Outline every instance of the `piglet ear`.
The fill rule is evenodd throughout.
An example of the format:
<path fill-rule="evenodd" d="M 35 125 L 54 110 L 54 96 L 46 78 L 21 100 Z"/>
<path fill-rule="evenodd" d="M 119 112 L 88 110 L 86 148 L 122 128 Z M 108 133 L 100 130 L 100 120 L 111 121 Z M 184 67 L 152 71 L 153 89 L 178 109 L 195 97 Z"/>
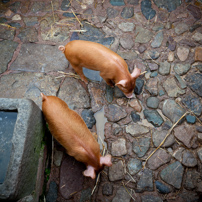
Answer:
<path fill-rule="evenodd" d="M 135 67 L 135 68 L 131 74 L 132 78 L 136 78 L 140 76 L 141 70 L 140 69 Z"/>
<path fill-rule="evenodd" d="M 87 166 L 87 168 L 83 173 L 83 175 L 87 177 L 92 177 L 90 178 L 95 179 L 96 176 L 94 168 L 91 166 Z"/>
<path fill-rule="evenodd" d="M 119 82 L 114 85 L 118 86 L 119 86 L 119 85 L 123 87 L 125 87 L 127 82 L 126 80 L 120 80 Z"/>
<path fill-rule="evenodd" d="M 100 164 L 103 165 L 108 166 L 112 166 L 111 157 L 111 155 L 107 154 L 109 155 L 103 156 L 105 157 L 101 156 L 100 159 Z"/>

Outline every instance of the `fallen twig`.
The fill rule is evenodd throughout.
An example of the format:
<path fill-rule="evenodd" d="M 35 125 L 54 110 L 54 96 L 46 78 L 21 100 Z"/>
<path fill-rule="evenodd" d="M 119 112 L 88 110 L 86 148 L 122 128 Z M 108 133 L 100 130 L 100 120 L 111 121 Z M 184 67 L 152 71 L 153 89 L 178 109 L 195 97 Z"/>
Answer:
<path fill-rule="evenodd" d="M 143 72 L 139 75 L 142 75 L 148 72 L 146 71 Z"/>
<path fill-rule="evenodd" d="M 55 24 L 55 19 L 53 7 L 52 0 L 51 2 L 52 10 L 54 22 Z"/>
<path fill-rule="evenodd" d="M 63 75 L 55 78 L 68 77 L 72 77 L 76 79 L 80 79 L 80 76 L 73 73 L 66 73 L 62 71 L 58 71 L 58 73 L 63 74 Z"/>
<path fill-rule="evenodd" d="M 0 25 L 5 26 L 9 28 L 16 29 L 16 28 L 9 25 L 8 24 L 0 23 Z"/>
<path fill-rule="evenodd" d="M 72 9 L 71 10 L 72 12 L 75 17 L 81 26 L 83 27 L 83 25 L 78 18 Z"/>
<path fill-rule="evenodd" d="M 182 116 L 181 118 L 180 116 L 180 118 L 172 127 L 168 132 L 164 139 L 155 150 L 151 153 L 147 159 L 146 158 L 145 165 L 143 166 L 143 170 L 144 169 L 147 162 L 152 155 L 163 145 L 167 138 L 171 133 L 175 126 L 188 114 L 189 114 L 189 112 L 185 112 Z"/>
<path fill-rule="evenodd" d="M 128 194 L 129 194 L 134 201 L 136 201 L 132 195 L 131 194 L 126 187 L 122 181 L 122 183 L 123 185 Z"/>
<path fill-rule="evenodd" d="M 91 193 L 92 196 L 97 187 L 100 177 L 100 174 L 102 173 L 99 173 L 96 180 L 96 183 Z M 105 150 L 106 152 L 104 144 L 102 140 L 98 134 L 98 136 L 100 139 L 102 143 L 103 149 L 102 154 L 104 157 L 105 154 Z"/>
<path fill-rule="evenodd" d="M 86 32 L 88 30 L 70 30 L 70 32 Z"/>

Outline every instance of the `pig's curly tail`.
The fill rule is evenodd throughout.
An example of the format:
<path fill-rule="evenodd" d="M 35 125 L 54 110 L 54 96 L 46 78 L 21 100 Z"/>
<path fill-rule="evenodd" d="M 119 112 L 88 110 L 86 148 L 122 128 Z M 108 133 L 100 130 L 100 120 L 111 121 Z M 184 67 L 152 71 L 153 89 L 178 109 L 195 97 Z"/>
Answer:
<path fill-rule="evenodd" d="M 41 92 L 42 102 L 46 100 L 48 98 L 42 93 Z"/>
<path fill-rule="evenodd" d="M 66 48 L 62 45 L 61 45 L 57 48 L 64 53 L 65 49 Z"/>

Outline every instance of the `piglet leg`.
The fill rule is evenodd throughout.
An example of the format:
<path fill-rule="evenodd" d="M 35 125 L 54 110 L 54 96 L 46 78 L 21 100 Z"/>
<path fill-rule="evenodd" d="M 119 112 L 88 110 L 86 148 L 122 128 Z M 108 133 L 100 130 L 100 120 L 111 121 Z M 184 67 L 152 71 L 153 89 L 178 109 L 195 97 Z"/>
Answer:
<path fill-rule="evenodd" d="M 101 156 L 100 159 L 100 164 L 103 165 L 108 166 L 112 166 L 111 158 L 111 154 L 110 156 L 109 154 L 105 156 Z"/>
<path fill-rule="evenodd" d="M 88 81 L 84 74 L 83 73 L 82 67 L 75 65 L 73 65 L 71 64 L 74 69 L 79 76 L 80 76 L 81 80 L 85 82 L 87 85 Z"/>
<path fill-rule="evenodd" d="M 94 168 L 92 166 L 88 165 L 87 168 L 83 173 L 83 175 L 87 177 L 92 177 L 90 178 L 95 179 L 96 176 Z"/>

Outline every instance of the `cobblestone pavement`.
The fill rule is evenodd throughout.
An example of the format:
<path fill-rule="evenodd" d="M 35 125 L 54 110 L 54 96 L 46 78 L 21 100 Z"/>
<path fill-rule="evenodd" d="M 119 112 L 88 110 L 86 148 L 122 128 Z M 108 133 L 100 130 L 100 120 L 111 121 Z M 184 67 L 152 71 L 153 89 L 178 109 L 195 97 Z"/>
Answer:
<path fill-rule="evenodd" d="M 131 201 L 150 202 L 164 201 L 171 202 L 191 202 L 202 201 L 202 149 L 201 145 L 202 137 L 201 113 L 202 109 L 202 32 L 201 15 L 202 1 L 182 0 L 52 0 L 32 0 L 28 1 L 18 0 L 1 0 L 0 5 L 0 97 L 13 98 L 31 98 L 41 107 L 40 91 L 45 94 L 58 96 L 81 115 L 92 132 L 102 132 L 103 128 L 108 151 L 113 157 L 113 165 L 102 172 L 92 195 L 91 194 L 96 182 L 88 178 L 84 178 L 81 173 L 84 169 L 83 164 L 77 162 L 65 154 L 64 149 L 55 141 L 54 159 L 44 196 L 47 202 L 62 201 L 77 201 L 127 202 Z M 98 82 L 90 81 L 88 85 L 75 78 L 67 77 L 57 72 L 75 73 L 62 53 L 57 49 L 58 45 L 65 44 L 74 39 L 91 40 L 107 46 L 124 58 L 131 72 L 135 66 L 140 68 L 142 72 L 148 71 L 137 79 L 135 91 L 137 99 L 128 99 L 116 88 L 110 88 L 98 75 L 86 70 L 85 75 Z M 101 115 L 94 124 L 97 113 Z M 101 127 L 100 131 L 96 131 L 96 127 Z M 48 175 L 48 166 L 45 173 Z"/>

